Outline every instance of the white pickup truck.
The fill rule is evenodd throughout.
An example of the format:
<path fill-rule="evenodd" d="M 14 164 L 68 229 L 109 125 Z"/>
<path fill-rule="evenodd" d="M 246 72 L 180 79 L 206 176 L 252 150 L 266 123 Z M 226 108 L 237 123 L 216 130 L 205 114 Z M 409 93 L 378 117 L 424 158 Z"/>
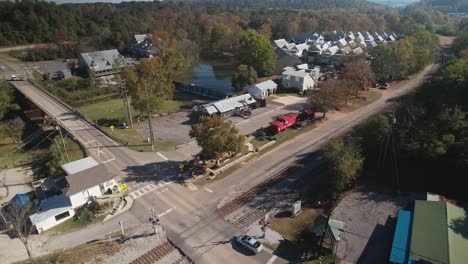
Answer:
<path fill-rule="evenodd" d="M 24 81 L 25 79 L 24 77 L 17 75 L 14 74 L 13 76 L 12 74 L 10 80 L 13 81 Z"/>

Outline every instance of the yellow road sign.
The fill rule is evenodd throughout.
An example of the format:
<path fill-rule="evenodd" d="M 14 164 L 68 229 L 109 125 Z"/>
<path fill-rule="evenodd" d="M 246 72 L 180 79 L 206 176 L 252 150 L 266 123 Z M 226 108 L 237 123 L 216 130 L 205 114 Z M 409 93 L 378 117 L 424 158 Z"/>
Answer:
<path fill-rule="evenodd" d="M 122 192 L 126 192 L 127 188 L 126 184 L 121 184 L 120 187 Z"/>
<path fill-rule="evenodd" d="M 115 127 L 114 125 L 110 125 L 110 127 L 108 127 L 112 130 L 110 131 L 114 131 Z"/>

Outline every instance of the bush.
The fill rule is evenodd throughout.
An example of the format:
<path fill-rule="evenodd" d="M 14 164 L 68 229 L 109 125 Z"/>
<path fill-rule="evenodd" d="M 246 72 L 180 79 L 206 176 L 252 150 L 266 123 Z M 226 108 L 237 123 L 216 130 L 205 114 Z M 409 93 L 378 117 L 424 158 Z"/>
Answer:
<path fill-rule="evenodd" d="M 80 214 L 80 221 L 83 223 L 91 223 L 94 217 L 94 212 L 93 212 L 87 208 L 84 208 Z"/>

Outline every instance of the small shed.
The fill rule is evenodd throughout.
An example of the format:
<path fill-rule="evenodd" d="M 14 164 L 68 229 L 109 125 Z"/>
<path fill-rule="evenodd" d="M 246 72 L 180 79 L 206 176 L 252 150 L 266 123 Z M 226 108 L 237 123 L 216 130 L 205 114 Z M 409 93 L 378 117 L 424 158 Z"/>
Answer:
<path fill-rule="evenodd" d="M 248 110 L 256 101 L 251 94 L 244 94 L 243 95 L 232 97 L 225 99 L 213 102 L 199 106 L 194 107 L 193 110 L 195 112 L 202 115 L 209 115 L 218 114 L 222 117 L 229 117 L 241 112 L 244 110 Z"/>
<path fill-rule="evenodd" d="M 262 100 L 269 96 L 270 95 L 275 93 L 277 89 L 277 84 L 271 80 L 267 80 L 267 81 L 262 82 L 251 86 L 247 89 L 250 95 L 252 95 L 255 99 L 259 99 Z"/>

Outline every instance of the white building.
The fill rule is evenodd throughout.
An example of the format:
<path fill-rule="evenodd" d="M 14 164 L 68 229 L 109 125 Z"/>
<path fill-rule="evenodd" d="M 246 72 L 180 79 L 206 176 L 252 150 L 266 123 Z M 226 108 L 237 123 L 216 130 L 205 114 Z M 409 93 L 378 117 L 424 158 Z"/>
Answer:
<path fill-rule="evenodd" d="M 120 63 L 120 67 L 125 67 L 126 65 L 124 58 L 118 51 L 116 48 L 112 50 L 96 51 L 97 52 L 82 53 L 79 55 L 78 62 L 78 69 L 83 73 L 87 73 L 91 70 L 93 70 L 96 77 L 101 76 L 110 75 L 114 74 L 114 69 L 113 65 L 117 62 Z"/>
<path fill-rule="evenodd" d="M 310 73 L 305 71 L 306 70 L 296 70 L 289 68 L 282 73 L 282 84 L 283 88 L 292 89 L 296 89 L 301 93 L 305 92 L 306 91 L 314 89 L 316 84 L 312 77 Z"/>
<path fill-rule="evenodd" d="M 111 173 L 105 165 L 104 163 L 65 177 L 69 186 L 64 190 L 64 194 L 69 197 L 73 208 L 76 208 L 84 205 L 93 197 L 99 197 L 107 193 L 118 190 L 118 186 L 115 179 L 117 175 Z"/>
<path fill-rule="evenodd" d="M 232 97 L 225 99 L 213 102 L 199 106 L 196 106 L 191 110 L 202 115 L 212 115 L 217 114 L 223 117 L 229 117 L 241 112 L 249 109 L 251 105 L 255 104 L 256 101 L 251 94 L 244 94 L 243 95 Z"/>
<path fill-rule="evenodd" d="M 39 233 L 43 232 L 71 218 L 75 213 L 75 211 L 71 205 L 69 198 L 63 195 L 56 195 L 40 201 L 39 204 L 39 211 L 29 217 L 31 221 L 32 225 L 34 225 Z"/>
<path fill-rule="evenodd" d="M 62 166 L 67 173 L 70 172 L 65 178 L 67 185 L 62 191 L 63 194 L 52 196 L 39 201 L 39 211 L 30 216 L 31 223 L 34 225 L 39 233 L 49 229 L 63 222 L 72 217 L 75 213 L 75 209 L 79 208 L 86 204 L 94 197 L 100 197 L 106 193 L 110 193 L 119 190 L 118 184 L 115 179 L 117 176 L 109 171 L 105 164 L 98 164 L 93 158 L 89 157 L 77 161 L 65 164 Z"/>
<path fill-rule="evenodd" d="M 253 96 L 255 99 L 259 99 L 262 100 L 269 96 L 270 95 L 276 92 L 277 88 L 277 84 L 271 80 L 267 80 L 267 81 L 256 84 L 249 87 L 248 90 L 249 94 Z"/>

